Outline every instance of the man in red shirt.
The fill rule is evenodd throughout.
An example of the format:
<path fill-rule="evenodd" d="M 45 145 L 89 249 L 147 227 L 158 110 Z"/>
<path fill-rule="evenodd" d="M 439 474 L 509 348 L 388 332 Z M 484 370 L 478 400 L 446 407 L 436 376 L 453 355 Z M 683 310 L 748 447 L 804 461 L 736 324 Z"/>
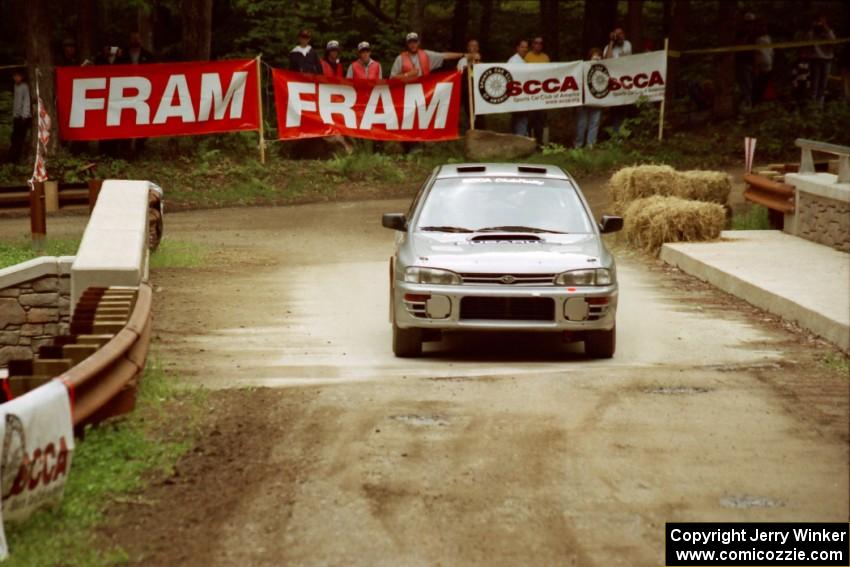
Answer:
<path fill-rule="evenodd" d="M 382 71 L 381 64 L 377 61 L 371 58 L 371 48 L 369 42 L 363 41 L 357 45 L 358 55 L 358 59 L 353 62 L 349 67 L 346 74 L 346 78 L 360 80 L 378 80 L 382 79 Z"/>
<path fill-rule="evenodd" d="M 339 53 L 340 49 L 339 42 L 333 39 L 326 44 L 325 55 L 321 62 L 322 74 L 327 77 L 334 77 L 343 78 L 343 67 L 339 60 Z"/>

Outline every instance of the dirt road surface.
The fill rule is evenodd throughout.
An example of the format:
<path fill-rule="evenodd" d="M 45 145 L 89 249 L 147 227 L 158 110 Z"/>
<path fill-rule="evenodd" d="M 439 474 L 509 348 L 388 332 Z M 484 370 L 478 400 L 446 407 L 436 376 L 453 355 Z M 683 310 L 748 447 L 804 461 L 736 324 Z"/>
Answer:
<path fill-rule="evenodd" d="M 830 347 L 785 329 L 773 318 L 676 272 L 642 259 L 619 258 L 621 290 L 617 356 L 609 362 L 584 359 L 580 349 L 543 336 L 466 335 L 428 348 L 422 360 L 393 359 L 387 315 L 387 263 L 394 235 L 380 226 L 380 213 L 405 210 L 404 200 L 178 213 L 166 218 L 166 238 L 199 243 L 208 251 L 204 267 L 156 271 L 156 350 L 165 364 L 188 381 L 214 388 L 202 441 L 179 465 L 174 476 L 150 488 L 142 505 L 127 505 L 115 512 L 107 537 L 126 548 L 138 563 L 153 565 L 661 565 L 666 521 L 846 521 L 848 517 L 848 379 L 820 362 Z"/>

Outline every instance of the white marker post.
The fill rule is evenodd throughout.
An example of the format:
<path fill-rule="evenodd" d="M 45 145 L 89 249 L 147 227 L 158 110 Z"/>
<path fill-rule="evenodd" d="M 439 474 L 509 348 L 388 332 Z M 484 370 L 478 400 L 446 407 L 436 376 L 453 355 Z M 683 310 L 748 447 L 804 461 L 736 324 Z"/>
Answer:
<path fill-rule="evenodd" d="M 660 110 L 658 134 L 658 140 L 662 142 L 663 136 L 663 130 L 665 113 L 666 97 L 666 89 L 669 88 L 669 81 L 665 86 L 665 95 L 661 102 L 660 106 Z M 665 37 L 664 42 L 664 46 L 665 68 L 668 62 L 669 54 L 669 39 Z"/>

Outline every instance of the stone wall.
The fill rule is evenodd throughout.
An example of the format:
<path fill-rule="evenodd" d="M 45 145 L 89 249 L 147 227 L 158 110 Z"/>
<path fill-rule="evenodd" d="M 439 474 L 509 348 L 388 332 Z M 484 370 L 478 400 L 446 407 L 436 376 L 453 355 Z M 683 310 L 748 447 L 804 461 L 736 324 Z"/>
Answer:
<path fill-rule="evenodd" d="M 850 203 L 829 198 L 805 192 L 800 192 L 796 211 L 797 235 L 803 238 L 829 246 L 844 252 L 850 252 Z"/>
<path fill-rule="evenodd" d="M 63 264 L 52 258 L 46 262 L 14 272 L 15 266 L 0 271 L 0 367 L 7 365 L 10 359 L 32 359 L 40 346 L 49 344 L 53 337 L 68 333 L 70 318 L 70 274 L 68 269 L 70 265 L 67 261 Z M 29 262 L 18 266 L 30 265 Z"/>

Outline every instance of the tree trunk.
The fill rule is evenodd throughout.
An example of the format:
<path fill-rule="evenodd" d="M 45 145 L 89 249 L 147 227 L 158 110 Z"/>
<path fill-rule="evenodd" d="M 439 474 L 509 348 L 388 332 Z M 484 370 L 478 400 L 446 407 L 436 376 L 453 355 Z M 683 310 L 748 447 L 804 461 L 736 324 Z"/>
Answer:
<path fill-rule="evenodd" d="M 48 113 L 52 119 L 52 123 L 50 141 L 48 145 L 48 153 L 54 154 L 58 146 L 58 136 L 57 132 L 58 120 L 55 113 L 54 64 L 52 51 L 53 39 L 51 33 L 51 13 L 48 0 L 26 0 L 26 57 L 29 68 L 29 80 L 33 105 L 33 116 L 32 137 L 34 141 L 37 135 L 36 81 L 38 85 L 41 98 Z"/>
<path fill-rule="evenodd" d="M 684 40 L 688 26 L 690 7 L 690 0 L 676 0 L 671 12 L 671 22 L 669 34 L 669 49 L 679 51 L 684 48 Z M 668 57 L 667 83 L 666 96 L 669 101 L 676 94 L 677 84 L 681 61 L 681 57 Z M 668 3 L 673 4 L 672 0 Z"/>
<path fill-rule="evenodd" d="M 583 25 L 582 50 L 582 58 L 586 57 L 589 50 L 594 47 L 602 49 L 607 45 L 609 35 L 616 23 L 617 17 L 617 0 L 585 0 L 585 15 Z"/>
<path fill-rule="evenodd" d="M 212 0 L 182 0 L 182 33 L 184 57 L 188 60 L 208 60 L 211 56 Z"/>
<path fill-rule="evenodd" d="M 559 32 L 560 28 L 559 23 L 559 0 L 540 0 L 540 4 L 541 24 L 540 28 L 543 32 L 543 36 L 545 49 L 553 62 L 559 59 L 559 47 L 560 41 Z"/>
<path fill-rule="evenodd" d="M 452 48 L 458 51 L 465 51 L 466 43 L 468 39 L 469 4 L 469 0 L 457 0 L 454 6 L 454 10 L 452 22 L 451 39 Z"/>
<path fill-rule="evenodd" d="M 632 45 L 633 53 L 638 53 L 644 51 L 642 29 L 643 0 L 628 0 L 628 23 L 627 27 L 628 39 Z"/>
<path fill-rule="evenodd" d="M 719 118 L 726 118 L 734 115 L 734 86 L 735 82 L 734 61 L 735 53 L 723 53 L 715 56 L 715 86 L 714 115 Z M 719 2 L 716 27 L 717 31 L 717 43 L 722 46 L 731 45 L 735 43 L 735 25 L 737 6 L 737 0 Z"/>
<path fill-rule="evenodd" d="M 143 46 L 153 52 L 156 48 L 154 37 L 154 29 L 156 29 L 156 24 L 157 2 L 155 2 L 138 7 L 137 18 L 138 25 L 137 30 L 140 34 Z"/>
<path fill-rule="evenodd" d="M 95 8 L 93 0 L 78 0 L 78 32 L 77 37 L 78 53 L 81 62 L 88 59 L 93 61 L 96 54 L 95 40 L 96 18 Z"/>
<path fill-rule="evenodd" d="M 492 17 L 492 13 L 494 9 L 493 0 L 481 0 L 480 5 L 481 10 L 479 24 L 479 42 L 483 54 L 486 54 L 490 52 L 490 38 Z"/>
<path fill-rule="evenodd" d="M 422 36 L 426 27 L 426 0 L 415 0 L 412 6 L 410 21 L 410 30 L 415 32 Z"/>

